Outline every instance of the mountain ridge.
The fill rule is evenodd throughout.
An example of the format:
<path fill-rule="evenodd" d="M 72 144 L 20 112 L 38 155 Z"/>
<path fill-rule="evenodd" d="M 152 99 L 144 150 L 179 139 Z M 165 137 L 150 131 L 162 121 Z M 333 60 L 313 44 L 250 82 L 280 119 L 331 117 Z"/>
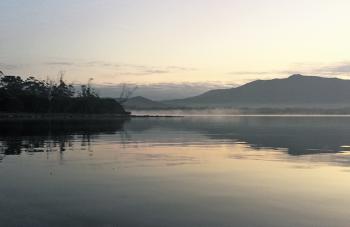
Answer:
<path fill-rule="evenodd" d="M 345 80 L 337 78 L 328 78 L 316 76 L 306 76 L 299 74 L 294 74 L 286 78 L 282 78 L 267 80 L 256 80 L 234 88 L 210 90 L 200 95 L 183 99 L 167 100 L 161 102 L 172 106 L 193 107 L 303 107 L 308 106 L 313 107 L 350 106 L 350 80 Z"/>
<path fill-rule="evenodd" d="M 169 106 L 161 102 L 156 101 L 146 98 L 142 96 L 136 96 L 129 98 L 123 105 L 125 108 L 130 109 L 161 109 L 168 108 Z"/>

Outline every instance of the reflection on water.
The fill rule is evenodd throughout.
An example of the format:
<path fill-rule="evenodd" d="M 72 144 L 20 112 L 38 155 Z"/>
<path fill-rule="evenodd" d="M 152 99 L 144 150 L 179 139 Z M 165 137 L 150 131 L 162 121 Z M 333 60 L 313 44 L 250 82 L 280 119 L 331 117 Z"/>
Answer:
<path fill-rule="evenodd" d="M 311 154 L 347 152 L 350 146 L 350 118 L 346 117 L 211 117 L 167 118 L 133 119 L 132 121 L 120 120 L 107 121 L 103 120 L 97 121 L 34 121 L 12 122 L 1 122 L 0 127 L 1 156 L 12 155 L 18 155 L 22 152 L 48 152 L 54 150 L 65 151 L 67 147 L 72 147 L 73 143 L 80 142 L 82 146 L 89 145 L 92 138 L 96 138 L 100 135 L 118 135 L 112 138 L 122 144 L 151 144 L 155 146 L 175 146 L 233 144 L 244 144 L 255 150 L 264 150 L 269 149 L 287 153 L 294 156 Z"/>
<path fill-rule="evenodd" d="M 307 117 L 237 117 L 227 117 L 210 119 L 203 117 L 185 118 L 181 120 L 165 121 L 161 121 L 155 120 L 147 123 L 143 122 L 134 126 L 135 130 L 146 130 L 155 127 L 161 127 L 171 130 L 188 131 L 206 136 L 214 142 L 223 140 L 228 143 L 235 142 L 241 142 L 249 144 L 253 148 L 259 149 L 262 148 L 286 148 L 291 155 L 299 155 L 329 152 L 338 152 L 344 150 L 344 146 L 350 143 L 350 118 L 318 117 L 313 118 Z"/>
<path fill-rule="evenodd" d="M 19 155 L 22 151 L 27 152 L 49 152 L 56 149 L 62 152 L 66 150 L 66 147 L 71 147 L 74 140 L 78 137 L 82 145 L 89 144 L 92 137 L 95 137 L 100 134 L 114 134 L 119 131 L 121 131 L 125 120 L 120 119 L 111 121 L 102 120 L 94 121 L 79 121 L 73 120 L 59 121 L 20 121 L 22 122 L 8 121 L 0 122 L 0 143 L 1 147 L 0 154 L 7 155 Z"/>
<path fill-rule="evenodd" d="M 97 121 L 44 121 L 0 122 L 0 225 L 11 226 L 197 226 L 346 226 L 350 220 L 350 157 L 348 153 L 350 142 L 350 118 L 346 117 L 186 117 L 182 118 L 137 118 L 129 120 Z"/>

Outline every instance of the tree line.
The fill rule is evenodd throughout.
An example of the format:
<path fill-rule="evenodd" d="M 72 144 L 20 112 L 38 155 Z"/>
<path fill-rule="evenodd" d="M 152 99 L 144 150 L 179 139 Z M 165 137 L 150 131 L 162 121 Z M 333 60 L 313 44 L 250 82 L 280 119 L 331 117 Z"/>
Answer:
<path fill-rule="evenodd" d="M 20 76 L 14 76 L 4 75 L 0 70 L 0 112 L 15 112 L 38 113 L 73 113 L 96 114 L 104 113 L 107 114 L 126 114 L 124 109 L 114 98 L 101 98 L 91 86 L 90 84 L 91 80 L 85 85 L 81 85 L 79 91 L 76 90 L 72 84 L 67 84 L 63 78 L 63 74 L 61 74 L 59 81 L 55 82 L 50 80 L 40 80 L 32 76 L 31 76 L 23 80 Z"/>

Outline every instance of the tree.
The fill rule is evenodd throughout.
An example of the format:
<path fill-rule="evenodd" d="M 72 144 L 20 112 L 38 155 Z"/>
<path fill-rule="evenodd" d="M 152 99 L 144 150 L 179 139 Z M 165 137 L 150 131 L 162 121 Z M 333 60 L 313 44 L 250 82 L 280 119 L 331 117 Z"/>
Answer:
<path fill-rule="evenodd" d="M 115 99 L 109 98 L 100 98 L 91 85 L 92 78 L 91 77 L 86 85 L 82 85 L 82 90 L 79 96 L 75 96 L 75 92 L 72 84 L 67 84 L 64 80 L 64 75 L 61 71 L 59 81 L 58 83 L 48 80 L 39 80 L 31 76 L 23 81 L 21 77 L 17 76 L 12 76 L 0 75 L 0 111 L 9 112 L 49 113 L 111 113 L 126 114 L 124 109 Z"/>
<path fill-rule="evenodd" d="M 83 97 L 88 98 L 88 97 L 92 98 L 94 97 L 98 97 L 98 95 L 96 91 L 92 88 L 91 83 L 93 79 L 94 78 L 89 78 L 87 85 L 81 85 L 81 91 L 80 96 Z"/>
<path fill-rule="evenodd" d="M 22 93 L 23 89 L 23 80 L 18 76 L 3 76 L 1 77 L 0 86 L 10 95 L 14 95 L 14 96 Z"/>
<path fill-rule="evenodd" d="M 64 72 L 62 71 L 59 72 L 60 76 L 59 83 L 55 85 L 53 85 L 52 89 L 51 94 L 53 98 L 63 98 L 72 97 L 74 94 L 74 88 L 72 84 L 67 85 L 64 80 Z"/>
<path fill-rule="evenodd" d="M 26 93 L 31 95 L 38 96 L 47 97 L 49 93 L 49 88 L 46 82 L 47 81 L 41 81 L 32 76 L 30 76 L 24 81 L 23 86 L 24 84 L 24 89 L 26 92 Z"/>

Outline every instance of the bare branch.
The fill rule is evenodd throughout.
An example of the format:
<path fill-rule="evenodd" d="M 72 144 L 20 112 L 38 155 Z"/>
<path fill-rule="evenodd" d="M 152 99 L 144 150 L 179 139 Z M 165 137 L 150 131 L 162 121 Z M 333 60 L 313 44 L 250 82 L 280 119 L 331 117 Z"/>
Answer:
<path fill-rule="evenodd" d="M 137 89 L 137 86 L 136 86 L 132 88 L 127 87 L 127 86 L 128 85 L 124 84 L 123 83 L 122 88 L 119 99 L 119 103 L 124 103 L 128 101 L 128 100 Z"/>

